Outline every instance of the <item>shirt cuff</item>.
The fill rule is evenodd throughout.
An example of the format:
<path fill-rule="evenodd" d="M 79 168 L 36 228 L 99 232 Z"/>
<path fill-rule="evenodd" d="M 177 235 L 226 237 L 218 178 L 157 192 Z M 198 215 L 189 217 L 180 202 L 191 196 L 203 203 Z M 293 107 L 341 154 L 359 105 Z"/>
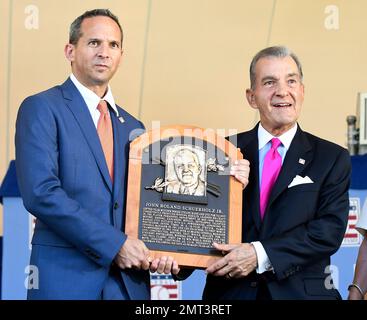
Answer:
<path fill-rule="evenodd" d="M 257 256 L 258 264 L 258 268 L 257 266 L 256 271 L 259 275 L 260 274 L 264 272 L 273 270 L 273 268 L 269 259 L 263 246 L 260 241 L 254 241 L 256 242 L 251 242 L 253 245 L 255 249 Z"/>

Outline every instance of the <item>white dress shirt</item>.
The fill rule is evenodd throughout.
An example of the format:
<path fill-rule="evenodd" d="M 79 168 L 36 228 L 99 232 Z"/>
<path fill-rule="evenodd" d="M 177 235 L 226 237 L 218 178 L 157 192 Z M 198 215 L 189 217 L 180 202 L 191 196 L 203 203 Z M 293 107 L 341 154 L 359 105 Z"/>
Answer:
<path fill-rule="evenodd" d="M 86 87 L 78 81 L 76 77 L 71 73 L 70 78 L 82 96 L 85 102 L 92 117 L 95 127 L 97 127 L 98 120 L 100 116 L 100 113 L 97 107 L 99 103 L 102 99 L 108 102 L 109 106 L 112 108 L 116 115 L 116 116 L 120 118 L 112 93 L 110 86 L 108 86 L 108 90 L 104 97 L 100 97 L 95 93 L 91 90 Z"/>
<path fill-rule="evenodd" d="M 261 191 L 261 180 L 263 168 L 264 160 L 266 154 L 271 147 L 271 139 L 276 138 L 263 128 L 260 122 L 258 129 L 259 160 L 259 187 Z M 266 252 L 263 246 L 260 241 L 254 241 L 252 243 L 255 249 L 257 255 L 258 265 L 256 272 L 260 274 L 264 272 L 273 270 L 273 268 Z M 297 123 L 290 129 L 281 135 L 277 137 L 282 143 L 277 149 L 282 159 L 282 164 L 283 164 L 285 156 L 296 133 L 297 129 Z"/>

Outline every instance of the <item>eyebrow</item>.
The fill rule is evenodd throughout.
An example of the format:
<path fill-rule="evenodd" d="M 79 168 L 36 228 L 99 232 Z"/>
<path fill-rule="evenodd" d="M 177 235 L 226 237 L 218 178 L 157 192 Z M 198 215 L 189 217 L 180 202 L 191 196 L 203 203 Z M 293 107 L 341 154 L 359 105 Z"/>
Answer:
<path fill-rule="evenodd" d="M 278 80 L 278 78 L 274 76 L 269 76 L 271 75 L 267 76 L 266 76 L 261 79 L 262 82 L 270 80 Z M 300 77 L 300 75 L 299 74 L 294 72 L 295 73 L 291 73 L 287 74 L 286 78 L 287 76 L 287 78 L 292 77 Z"/>
<path fill-rule="evenodd" d="M 277 80 L 279 79 L 273 76 L 266 76 L 262 78 L 261 81 L 262 82 L 270 80 Z"/>
<path fill-rule="evenodd" d="M 292 77 L 296 76 L 300 77 L 301 76 L 297 73 L 290 73 L 286 76 L 288 77 Z"/>
<path fill-rule="evenodd" d="M 90 38 L 89 37 L 88 42 L 94 41 L 98 42 L 102 42 L 104 40 L 97 38 Z M 111 39 L 107 41 L 110 43 L 116 43 L 120 44 L 120 41 L 119 40 L 115 40 Z"/>

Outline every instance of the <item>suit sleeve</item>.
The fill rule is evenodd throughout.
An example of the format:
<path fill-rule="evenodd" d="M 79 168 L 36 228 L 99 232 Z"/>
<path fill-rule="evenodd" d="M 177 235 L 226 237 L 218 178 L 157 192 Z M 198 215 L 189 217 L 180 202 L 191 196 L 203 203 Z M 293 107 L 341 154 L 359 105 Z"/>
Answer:
<path fill-rule="evenodd" d="M 97 263 L 103 266 L 109 266 L 126 239 L 126 236 L 121 231 L 87 211 L 64 190 L 60 178 L 61 174 L 58 163 L 59 159 L 58 136 L 58 125 L 55 116 L 46 99 L 38 96 L 33 96 L 25 100 L 20 107 L 16 123 L 16 133 L 15 137 L 17 178 L 20 191 L 26 209 L 48 226 L 51 230 L 64 239 Z"/>
<path fill-rule="evenodd" d="M 347 223 L 349 207 L 349 200 L 348 193 L 351 169 L 350 158 L 348 152 L 343 149 L 336 156 L 333 164 L 319 192 L 318 207 L 312 218 L 306 223 L 300 225 L 277 237 L 261 241 L 275 271 L 278 281 L 284 279 L 290 276 L 306 267 L 335 253 L 340 246 L 343 239 Z M 295 206 L 303 205 L 300 203 Z"/>

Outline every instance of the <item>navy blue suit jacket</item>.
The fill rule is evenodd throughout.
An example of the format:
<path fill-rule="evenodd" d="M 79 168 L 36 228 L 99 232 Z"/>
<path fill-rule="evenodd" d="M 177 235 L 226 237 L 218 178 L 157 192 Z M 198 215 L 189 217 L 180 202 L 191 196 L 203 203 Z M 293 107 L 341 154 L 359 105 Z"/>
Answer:
<path fill-rule="evenodd" d="M 260 218 L 259 207 L 259 170 L 257 125 L 252 131 L 237 134 L 237 144 L 244 156 L 250 163 L 249 185 L 243 191 L 243 215 L 242 242 L 261 241 L 275 272 L 266 272 L 261 278 L 254 272 L 241 279 L 230 279 L 208 276 L 204 294 L 204 299 L 255 299 L 260 281 L 265 282 L 273 299 L 340 299 L 339 292 L 330 285 L 329 276 L 330 257 L 340 246 L 346 229 L 349 207 L 348 193 L 351 169 L 349 153 L 343 148 L 298 129 L 284 160 L 280 174 L 273 188 L 263 222 Z M 301 184 L 288 188 L 296 175 L 303 177 L 308 176 L 314 183 Z"/>
<path fill-rule="evenodd" d="M 111 110 L 114 139 L 114 183 L 112 184 L 98 135 L 90 113 L 81 95 L 69 78 L 65 83 L 25 99 L 19 110 L 16 125 L 16 165 L 19 188 L 26 209 L 37 218 L 32 244 L 31 264 L 38 267 L 39 275 L 39 289 L 28 290 L 29 299 L 98 299 L 105 284 L 112 261 L 126 239 L 124 228 L 129 142 L 143 131 L 144 125 L 118 106 L 118 113 L 124 120 L 123 124 Z M 131 299 L 150 299 L 149 272 L 128 270 L 120 272 L 126 288 Z"/>

